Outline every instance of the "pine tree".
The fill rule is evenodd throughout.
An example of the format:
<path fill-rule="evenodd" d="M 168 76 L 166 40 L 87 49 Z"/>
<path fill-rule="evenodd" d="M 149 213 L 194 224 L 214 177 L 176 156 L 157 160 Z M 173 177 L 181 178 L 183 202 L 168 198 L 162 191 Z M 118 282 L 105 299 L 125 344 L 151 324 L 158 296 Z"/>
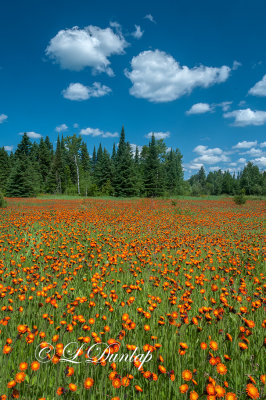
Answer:
<path fill-rule="evenodd" d="M 52 161 L 51 168 L 47 180 L 47 191 L 50 193 L 63 193 L 63 184 L 62 184 L 64 176 L 63 163 L 62 157 L 61 144 L 59 136 L 58 135 L 56 150 Z"/>
<path fill-rule="evenodd" d="M 51 149 L 49 145 L 49 139 L 47 136 L 46 139 L 41 138 L 39 145 L 38 152 L 38 159 L 39 169 L 41 177 L 40 187 L 43 192 L 46 190 L 47 182 L 48 175 L 51 168 L 52 157 L 52 153 Z"/>
<path fill-rule="evenodd" d="M 123 125 L 121 132 L 119 143 L 115 159 L 115 166 L 114 187 L 114 191 L 116 196 L 120 196 L 125 197 L 131 196 L 135 194 L 135 188 L 134 169 L 133 160 L 131 152 L 130 144 L 125 142 L 125 133 Z"/>
<path fill-rule="evenodd" d="M 6 187 L 6 186 L 10 172 L 10 160 L 8 154 L 3 146 L 1 149 L 0 147 L 0 191 L 4 193 L 5 193 Z"/>
<path fill-rule="evenodd" d="M 19 158 L 16 161 L 11 171 L 6 187 L 6 193 L 7 197 L 31 197 L 37 194 L 36 189 L 34 186 L 33 174 L 34 172 L 31 164 L 29 159 L 25 155 L 21 154 Z"/>
<path fill-rule="evenodd" d="M 147 197 L 157 197 L 163 195 L 163 185 L 161 173 L 160 162 L 158 154 L 158 149 L 156 145 L 156 141 L 154 135 L 152 135 L 151 142 L 150 140 L 147 157 L 144 166 L 144 184 L 145 190 Z"/>

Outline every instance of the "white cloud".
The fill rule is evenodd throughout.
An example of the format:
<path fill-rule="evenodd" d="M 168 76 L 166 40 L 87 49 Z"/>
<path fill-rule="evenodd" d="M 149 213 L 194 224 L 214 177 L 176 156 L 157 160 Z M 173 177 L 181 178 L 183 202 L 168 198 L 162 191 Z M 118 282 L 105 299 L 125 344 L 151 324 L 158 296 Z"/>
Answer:
<path fill-rule="evenodd" d="M 191 162 L 191 163 L 187 165 L 189 169 L 195 170 L 199 170 L 203 165 L 204 164 L 200 163 Z"/>
<path fill-rule="evenodd" d="M 222 102 L 215 105 L 221 107 L 224 112 L 228 111 L 228 110 L 230 107 L 232 103 L 232 101 L 226 101 Z"/>
<path fill-rule="evenodd" d="M 263 147 L 261 148 L 266 147 L 266 142 L 262 142 L 260 145 L 260 147 Z"/>
<path fill-rule="evenodd" d="M 261 167 L 266 167 L 266 156 L 262 156 L 262 157 L 257 158 L 253 160 L 251 160 L 253 163 Z"/>
<path fill-rule="evenodd" d="M 7 145 L 3 147 L 5 148 L 4 149 L 7 151 L 12 151 L 14 146 L 12 144 L 11 146 Z"/>
<path fill-rule="evenodd" d="M 39 139 L 43 136 L 40 134 L 32 131 L 30 132 L 25 132 L 29 138 L 34 139 Z M 24 132 L 22 132 L 20 133 L 18 134 L 22 136 L 24 135 Z"/>
<path fill-rule="evenodd" d="M 168 131 L 165 132 L 150 132 L 146 135 L 144 136 L 147 138 L 151 138 L 153 134 L 155 138 L 155 139 L 159 140 L 160 139 L 165 139 L 169 137 L 170 137 L 170 132 Z"/>
<path fill-rule="evenodd" d="M 212 111 L 212 107 L 207 103 L 195 103 L 186 113 L 187 115 L 196 114 L 201 114 Z"/>
<path fill-rule="evenodd" d="M 114 137 L 118 137 L 119 135 L 116 131 L 115 133 L 105 132 L 97 128 L 96 129 L 88 127 L 89 128 L 81 129 L 80 134 L 85 136 L 100 137 L 98 136 L 105 138 Z"/>
<path fill-rule="evenodd" d="M 236 70 L 243 64 L 241 62 L 235 61 L 233 63 L 232 70 Z"/>
<path fill-rule="evenodd" d="M 241 141 L 243 142 L 238 142 L 237 145 L 233 146 L 234 149 L 243 149 L 250 148 L 257 145 L 257 141 Z"/>
<path fill-rule="evenodd" d="M 224 118 L 233 118 L 235 119 L 233 124 L 232 125 L 239 127 L 243 127 L 251 125 L 257 126 L 264 125 L 266 122 L 266 111 L 253 111 L 249 108 L 245 109 L 236 110 L 228 113 L 224 113 Z"/>
<path fill-rule="evenodd" d="M 199 145 L 195 147 L 193 151 L 199 154 L 200 155 L 211 154 L 209 155 L 218 154 L 222 154 L 223 152 L 223 150 L 219 148 L 208 148 L 208 146 L 200 145 Z"/>
<path fill-rule="evenodd" d="M 143 98 L 155 103 L 172 101 L 186 94 L 189 94 L 194 88 L 199 87 L 207 88 L 212 85 L 226 81 L 230 73 L 230 69 L 227 65 L 219 68 L 209 67 L 201 65 L 190 69 L 189 67 L 180 65 L 173 57 L 159 50 L 153 51 L 149 50 L 140 53 L 138 56 L 132 58 L 131 63 L 132 71 L 125 70 L 125 74 L 131 81 L 133 85 L 130 90 L 130 94 L 139 98 Z"/>
<path fill-rule="evenodd" d="M 239 158 L 237 162 L 240 163 L 245 164 L 247 160 L 244 158 Z"/>
<path fill-rule="evenodd" d="M 245 100 L 241 100 L 238 105 L 240 107 L 242 107 L 246 105 L 246 101 Z"/>
<path fill-rule="evenodd" d="M 195 163 L 198 163 L 215 164 L 219 162 L 226 162 L 230 161 L 230 160 L 223 150 L 219 148 L 208 148 L 207 146 L 199 145 L 193 150 L 193 151 L 200 155 L 192 161 Z"/>
<path fill-rule="evenodd" d="M 139 152 L 139 154 L 142 150 L 142 147 L 144 146 L 141 146 L 131 143 L 130 146 L 133 154 L 135 155 L 136 151 L 137 147 Z"/>
<path fill-rule="evenodd" d="M 140 39 L 143 35 L 144 31 L 142 31 L 140 26 L 139 25 L 135 25 L 135 30 L 132 34 L 132 36 L 136 38 L 136 39 Z"/>
<path fill-rule="evenodd" d="M 62 91 L 63 97 L 70 100 L 78 101 L 87 100 L 92 97 L 101 97 L 106 95 L 112 91 L 108 86 L 102 85 L 102 84 L 98 82 L 94 82 L 92 86 L 91 87 L 83 85 L 84 84 L 78 83 L 71 83 L 66 89 Z"/>
<path fill-rule="evenodd" d="M 217 171 L 221 169 L 219 166 L 212 166 L 214 167 L 210 167 L 209 170 L 212 171 Z"/>
<path fill-rule="evenodd" d="M 65 124 L 62 124 L 60 125 L 55 128 L 56 132 L 58 132 L 58 133 L 66 131 L 68 128 L 69 127 Z"/>
<path fill-rule="evenodd" d="M 74 128 L 78 128 L 79 126 L 79 124 L 78 123 L 74 123 L 73 126 Z"/>
<path fill-rule="evenodd" d="M 8 117 L 7 115 L 3 114 L 1 114 L 0 117 L 0 124 L 4 122 Z"/>
<path fill-rule="evenodd" d="M 90 25 L 81 30 L 76 26 L 70 29 L 61 30 L 51 40 L 46 49 L 46 55 L 52 59 L 56 63 L 60 64 L 61 68 L 72 70 L 79 71 L 87 67 L 92 67 L 94 72 L 105 72 L 112 77 L 113 72 L 110 66 L 109 57 L 116 54 L 123 54 L 125 48 L 128 44 L 119 30 L 117 28 L 116 33 L 109 27 L 105 29 Z"/>
<path fill-rule="evenodd" d="M 259 81 L 249 90 L 248 94 L 250 94 L 256 96 L 262 96 L 262 97 L 266 96 L 266 75 L 264 75 L 261 81 Z"/>
<path fill-rule="evenodd" d="M 258 157 L 262 155 L 263 153 L 261 149 L 252 148 L 247 151 L 243 153 L 240 153 L 244 155 L 245 154 L 247 154 L 251 156 Z"/>
<path fill-rule="evenodd" d="M 155 21 L 153 16 L 151 14 L 147 14 L 144 18 L 144 19 L 148 19 L 150 21 L 154 23 L 156 23 L 156 21 Z"/>

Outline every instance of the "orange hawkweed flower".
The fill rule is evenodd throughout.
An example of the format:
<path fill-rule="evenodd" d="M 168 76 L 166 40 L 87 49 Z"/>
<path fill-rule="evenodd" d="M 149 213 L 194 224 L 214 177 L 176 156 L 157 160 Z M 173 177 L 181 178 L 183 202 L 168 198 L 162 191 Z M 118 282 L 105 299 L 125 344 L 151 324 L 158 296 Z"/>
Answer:
<path fill-rule="evenodd" d="M 77 385 L 72 383 L 69 384 L 69 389 L 71 392 L 75 392 L 77 389 Z"/>
<path fill-rule="evenodd" d="M 91 378 L 86 378 L 84 382 L 84 388 L 86 389 L 90 389 L 94 384 L 94 380 Z"/>
<path fill-rule="evenodd" d="M 20 372 L 16 374 L 15 379 L 16 382 L 19 383 L 23 382 L 25 379 L 25 374 L 24 372 Z"/>
<path fill-rule="evenodd" d="M 188 386 L 187 384 L 181 384 L 183 385 L 179 386 L 179 389 L 180 393 L 186 393 L 187 392 L 189 387 Z"/>
<path fill-rule="evenodd" d="M 114 378 L 112 381 L 112 386 L 117 389 L 121 387 L 121 382 L 119 378 Z"/>
<path fill-rule="evenodd" d="M 247 395 L 252 399 L 258 399 L 260 396 L 258 389 L 252 384 L 247 384 L 246 389 Z"/>
<path fill-rule="evenodd" d="M 191 391 L 190 394 L 189 399 L 192 400 L 197 400 L 199 397 L 198 393 L 195 391 Z"/>
<path fill-rule="evenodd" d="M 202 350 L 206 350 L 208 347 L 208 345 L 206 343 L 202 342 L 200 346 Z"/>
<path fill-rule="evenodd" d="M 138 392 L 143 392 L 143 390 L 139 385 L 135 385 L 135 390 Z"/>
<path fill-rule="evenodd" d="M 161 365 L 159 365 L 158 368 L 159 372 L 163 374 L 165 374 L 167 371 L 165 367 Z"/>
<path fill-rule="evenodd" d="M 237 398 L 236 394 L 232 392 L 228 392 L 226 395 L 226 400 L 237 400 Z"/>
<path fill-rule="evenodd" d="M 190 381 L 192 378 L 192 372 L 189 370 L 184 370 L 182 373 L 182 378 L 186 381 Z"/>
<path fill-rule="evenodd" d="M 28 366 L 29 365 L 25 362 L 21 362 L 23 363 L 20 363 L 19 367 L 20 371 L 24 371 L 27 370 Z"/>
<path fill-rule="evenodd" d="M 217 398 L 224 397 L 226 391 L 225 390 L 222 386 L 216 385 L 215 388 L 216 392 L 216 396 L 219 397 Z"/>
<path fill-rule="evenodd" d="M 213 351 L 217 351 L 218 349 L 218 343 L 214 341 L 210 341 L 210 347 Z"/>
<path fill-rule="evenodd" d="M 40 367 L 40 363 L 37 361 L 33 361 L 31 364 L 31 368 L 34 372 L 35 371 L 39 370 Z"/>
<path fill-rule="evenodd" d="M 151 330 L 150 329 L 150 326 L 146 324 L 144 326 L 144 330 L 147 331 Z"/>
<path fill-rule="evenodd" d="M 7 387 L 10 388 L 14 388 L 12 387 L 16 386 L 16 381 L 14 380 L 10 380 L 12 381 L 8 382 Z"/>
<path fill-rule="evenodd" d="M 216 368 L 217 372 L 221 375 L 225 375 L 227 372 L 227 367 L 222 363 L 218 363 Z"/>

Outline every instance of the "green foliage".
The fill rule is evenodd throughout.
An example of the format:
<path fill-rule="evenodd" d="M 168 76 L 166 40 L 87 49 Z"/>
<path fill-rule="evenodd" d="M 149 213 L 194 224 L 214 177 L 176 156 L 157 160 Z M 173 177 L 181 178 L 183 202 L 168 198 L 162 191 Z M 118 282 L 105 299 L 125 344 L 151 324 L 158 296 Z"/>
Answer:
<path fill-rule="evenodd" d="M 234 202 L 238 205 L 242 205 L 246 203 L 245 191 L 246 190 L 242 189 L 239 194 L 235 195 L 234 198 Z"/>
<path fill-rule="evenodd" d="M 0 148 L 0 190 L 4 195 L 20 197 L 34 196 L 41 193 L 59 195 L 100 196 L 98 195 L 122 197 L 161 197 L 170 198 L 174 196 L 202 196 L 239 195 L 242 188 L 248 196 L 266 196 L 266 171 L 262 171 L 250 161 L 237 175 L 222 170 L 210 171 L 207 175 L 203 166 L 185 182 L 182 161 L 182 155 L 178 149 L 168 149 L 166 145 L 162 139 L 156 140 L 153 134 L 149 144 L 142 146 L 140 153 L 138 145 L 133 155 L 132 146 L 126 141 L 124 126 L 122 128 L 118 147 L 114 144 L 111 154 L 99 144 L 98 149 L 94 146 L 91 159 L 86 143 L 82 141 L 82 137 L 75 135 L 58 138 L 55 151 L 48 137 L 40 139 L 39 143 L 31 141 L 26 133 L 22 137 L 15 152 L 9 154 L 4 148 Z"/>
<path fill-rule="evenodd" d="M 6 200 L 5 200 L 3 195 L 1 191 L 0 194 L 0 208 L 3 208 L 7 206 L 7 204 Z"/>

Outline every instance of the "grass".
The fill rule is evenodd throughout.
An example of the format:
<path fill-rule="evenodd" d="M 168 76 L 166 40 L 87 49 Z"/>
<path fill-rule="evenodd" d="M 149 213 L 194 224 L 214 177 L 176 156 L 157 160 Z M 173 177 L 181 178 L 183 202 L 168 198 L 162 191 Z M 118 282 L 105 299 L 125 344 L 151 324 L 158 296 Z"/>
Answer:
<path fill-rule="evenodd" d="M 66 399 L 155 399 L 186 399 L 207 398 L 206 391 L 213 390 L 227 400 L 245 400 L 258 393 L 262 400 L 265 393 L 265 360 L 264 331 L 266 324 L 263 306 L 265 279 L 264 217 L 265 207 L 262 201 L 256 200 L 239 207 L 230 199 L 210 200 L 202 201 L 178 198 L 175 205 L 164 199 L 147 199 L 120 201 L 105 199 L 57 198 L 10 200 L 8 208 L 0 211 L 0 282 L 1 312 L 0 329 L 1 365 L 0 400 L 15 398 L 56 400 L 60 395 Z M 114 356 L 132 355 L 134 346 L 138 348 L 136 354 L 147 354 L 150 350 L 152 359 L 144 364 L 142 372 L 131 362 L 86 363 L 85 350 L 96 343 L 102 349 L 112 339 L 120 343 L 120 349 L 113 348 Z M 79 364 L 72 363 L 70 355 L 60 356 L 58 344 L 66 345 L 73 341 L 72 351 L 84 346 L 84 353 L 77 357 Z M 37 371 L 31 369 L 32 362 L 39 358 L 40 345 L 44 348 L 45 363 L 41 362 Z M 84 381 L 91 377 L 93 386 L 85 390 Z M 24 363 L 28 363 L 23 375 L 17 375 Z M 48 356 L 48 343 L 55 349 Z M 201 349 L 206 342 L 207 350 Z"/>

